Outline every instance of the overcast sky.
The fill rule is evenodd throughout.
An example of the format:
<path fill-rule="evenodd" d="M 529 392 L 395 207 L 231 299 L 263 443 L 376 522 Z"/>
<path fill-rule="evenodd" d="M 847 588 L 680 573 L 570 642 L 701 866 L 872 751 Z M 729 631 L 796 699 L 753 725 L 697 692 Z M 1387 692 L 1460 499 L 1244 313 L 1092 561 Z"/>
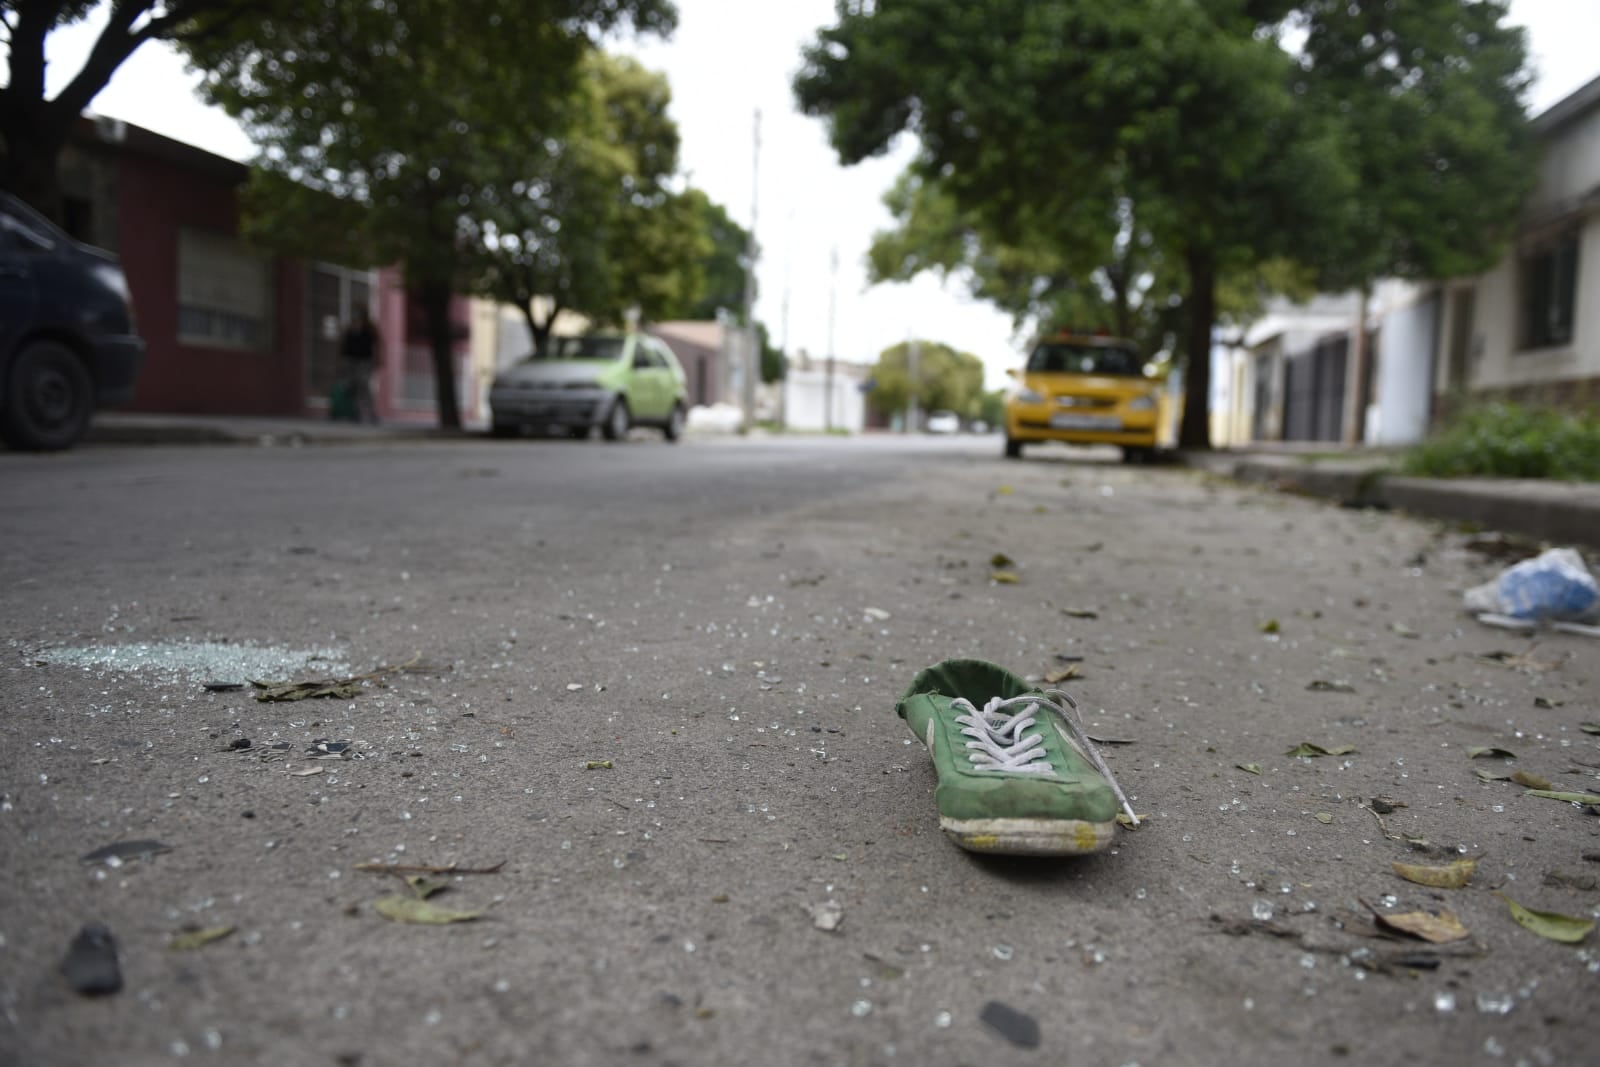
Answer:
<path fill-rule="evenodd" d="M 754 111 L 762 111 L 756 231 L 762 248 L 757 315 L 769 324 L 774 340 L 821 355 L 831 346 L 842 359 L 872 362 L 882 349 L 914 334 L 972 352 L 985 361 L 991 387 L 1019 357 L 1008 317 L 964 298 L 958 283 L 945 288 L 929 276 L 907 285 L 866 286 L 864 259 L 873 232 L 889 224 L 880 197 L 912 154 L 910 144 L 901 144 L 893 156 L 842 169 L 827 144 L 823 124 L 796 113 L 791 88 L 803 44 L 835 18 L 833 0 L 679 0 L 680 28 L 670 41 L 630 43 L 622 47 L 669 76 L 683 142 L 681 161 L 690 178 L 748 227 L 752 213 Z M 180 59 L 165 45 L 146 45 L 127 62 L 93 104 L 93 110 L 244 161 L 254 148 L 228 117 L 199 103 Z M 1600 0 L 1511 0 L 1512 21 L 1529 28 L 1531 58 L 1538 76 L 1529 101 L 1537 113 L 1600 74 Z M 50 94 L 76 71 L 90 48 L 98 19 L 54 34 L 49 42 Z M 835 248 L 839 265 L 835 285 L 828 264 Z"/>

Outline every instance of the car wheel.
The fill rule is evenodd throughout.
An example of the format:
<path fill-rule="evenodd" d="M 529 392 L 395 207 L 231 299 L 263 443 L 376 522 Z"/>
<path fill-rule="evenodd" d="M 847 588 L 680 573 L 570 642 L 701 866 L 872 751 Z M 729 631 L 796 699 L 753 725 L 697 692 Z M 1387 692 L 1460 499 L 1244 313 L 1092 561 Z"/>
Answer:
<path fill-rule="evenodd" d="M 93 410 L 93 382 L 83 362 L 71 348 L 53 341 L 38 341 L 27 345 L 13 360 L 9 370 L 3 410 L 0 414 L 0 433 L 12 448 L 39 451 L 58 450 L 71 447 L 86 434 Z"/>
<path fill-rule="evenodd" d="M 617 441 L 625 438 L 631 425 L 631 420 L 626 400 L 619 395 L 614 401 L 608 413 L 602 426 L 603 436 L 610 441 Z"/>
<path fill-rule="evenodd" d="M 664 428 L 664 435 L 667 441 L 672 442 L 678 441 L 683 433 L 685 425 L 685 415 L 681 405 L 675 405 Z"/>
<path fill-rule="evenodd" d="M 1023 442 L 1013 438 L 1008 435 L 1005 440 L 1005 457 L 1009 459 L 1021 459 L 1023 450 Z"/>
<path fill-rule="evenodd" d="M 494 421 L 491 426 L 491 435 L 497 438 L 506 438 L 519 436 L 521 428 L 519 424 L 510 422 Z"/>

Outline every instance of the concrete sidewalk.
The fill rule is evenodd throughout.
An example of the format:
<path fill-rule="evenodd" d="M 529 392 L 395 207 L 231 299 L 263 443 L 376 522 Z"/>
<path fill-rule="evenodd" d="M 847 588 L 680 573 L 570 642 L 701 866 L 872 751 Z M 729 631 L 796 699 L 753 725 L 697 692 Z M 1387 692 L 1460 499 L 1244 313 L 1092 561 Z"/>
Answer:
<path fill-rule="evenodd" d="M 1554 543 L 1600 547 L 1600 484 L 1527 479 L 1462 478 L 1454 479 L 1408 477 L 1396 473 L 1392 454 L 1352 452 L 1335 458 L 1264 452 L 1183 452 L 1183 463 L 1241 481 L 1329 499 L 1354 507 L 1390 508 L 1426 517 L 1473 523 L 1492 529 Z"/>

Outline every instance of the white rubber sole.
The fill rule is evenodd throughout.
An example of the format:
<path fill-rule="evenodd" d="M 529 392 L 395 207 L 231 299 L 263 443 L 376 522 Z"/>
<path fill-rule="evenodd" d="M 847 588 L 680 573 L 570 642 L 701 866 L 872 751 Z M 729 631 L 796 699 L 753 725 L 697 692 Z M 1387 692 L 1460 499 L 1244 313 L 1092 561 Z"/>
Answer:
<path fill-rule="evenodd" d="M 1115 837 L 1115 822 L 1095 823 L 1078 820 L 1029 819 L 1008 818 L 960 820 L 940 817 L 941 828 L 959 847 L 979 853 L 1042 856 L 1071 856 L 1097 853 L 1109 847 Z"/>

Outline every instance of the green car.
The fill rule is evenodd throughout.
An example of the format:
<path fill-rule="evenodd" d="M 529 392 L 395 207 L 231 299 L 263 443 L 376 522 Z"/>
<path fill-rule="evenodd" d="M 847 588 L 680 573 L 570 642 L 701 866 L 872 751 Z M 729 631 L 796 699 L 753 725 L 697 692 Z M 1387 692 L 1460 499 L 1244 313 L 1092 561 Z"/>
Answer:
<path fill-rule="evenodd" d="M 621 440 L 635 424 L 660 428 L 669 442 L 681 437 L 687 413 L 686 376 L 673 352 L 663 342 L 643 334 L 550 338 L 543 352 L 532 354 L 499 374 L 492 384 L 489 399 L 495 436 L 515 436 L 529 429 L 539 433 L 562 433 L 582 439 L 598 426 L 607 440 Z"/>

